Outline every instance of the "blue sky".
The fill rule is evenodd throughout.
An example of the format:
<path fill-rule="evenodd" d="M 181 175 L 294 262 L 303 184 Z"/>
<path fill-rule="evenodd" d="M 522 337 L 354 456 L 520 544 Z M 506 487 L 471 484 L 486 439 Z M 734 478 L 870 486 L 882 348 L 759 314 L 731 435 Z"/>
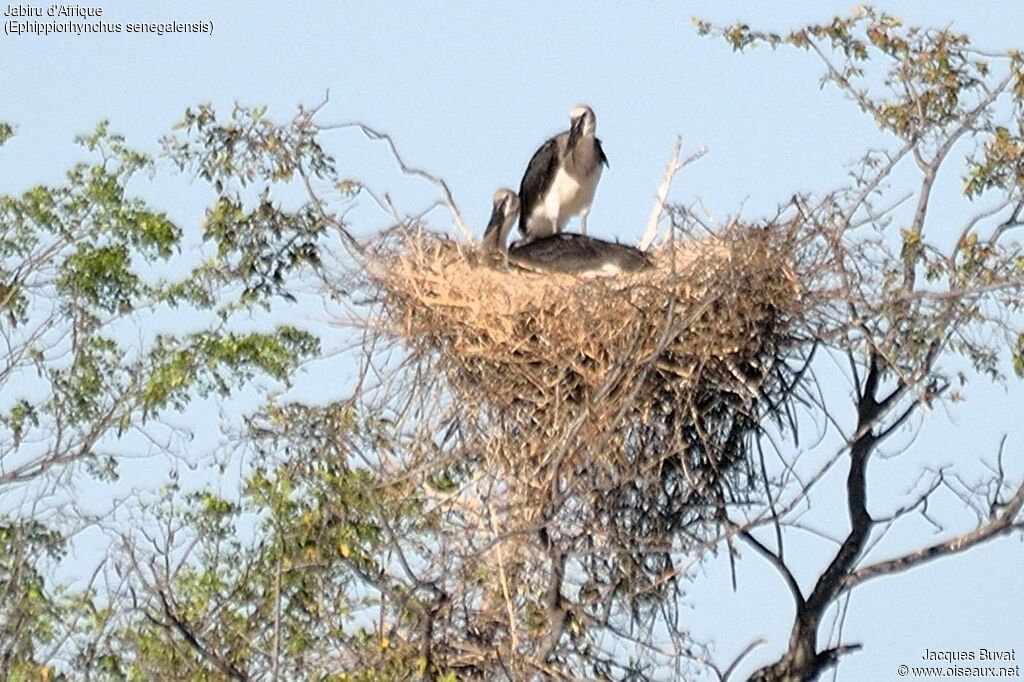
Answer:
<path fill-rule="evenodd" d="M 670 199 L 688 203 L 699 198 L 718 220 L 738 212 L 757 218 L 798 191 L 826 191 L 843 183 L 846 167 L 866 149 L 889 141 L 835 89 L 818 90 L 819 65 L 807 52 L 764 50 L 737 56 L 723 42 L 697 37 L 689 19 L 694 14 L 721 24 L 741 20 L 778 31 L 850 11 L 851 2 L 705 2 L 422 3 L 104 2 L 104 21 L 214 21 L 214 35 L 0 36 L 0 119 L 15 123 L 19 134 L 0 153 L 0 192 L 16 192 L 38 182 L 53 181 L 81 154 L 70 140 L 105 117 L 135 145 L 157 152 L 157 141 L 191 104 L 267 104 L 275 117 L 290 118 L 299 103 L 315 104 L 331 91 L 321 123 L 359 120 L 392 134 L 407 161 L 447 179 L 468 221 L 480 233 L 489 214 L 491 192 L 501 185 L 516 186 L 531 153 L 546 137 L 565 128 L 570 107 L 584 101 L 594 107 L 610 167 L 604 174 L 588 224 L 599 235 L 635 242 L 644 225 L 675 135 L 684 136 L 684 151 L 706 145 L 709 155 L 679 175 Z M 846 640 L 863 643 L 866 649 L 843 663 L 841 680 L 896 679 L 895 668 L 929 649 L 1015 648 L 1024 657 L 1024 596 L 1018 588 L 1024 553 L 1017 538 L 868 586 L 855 594 L 845 625 Z M 978 379 L 968 388 L 968 405 L 930 413 L 910 455 L 874 462 L 871 473 L 887 495 L 910 489 L 920 462 L 959 463 L 972 475 L 981 475 L 973 459 L 993 453 L 1001 433 L 1010 432 L 1009 451 L 1019 473 L 1024 430 L 1019 422 L 1020 388 L 989 388 Z M 755 636 L 770 637 L 741 670 L 771 660 L 785 642 L 791 607 L 784 585 L 749 551 L 739 567 L 740 592 L 733 594 L 725 560 L 712 561 L 692 595 L 694 632 L 715 642 L 716 660 L 725 663 Z M 912 23 L 956 27 L 990 50 L 1024 46 L 1022 8 L 1011 2 L 941 3 L 918 1 L 878 5 Z M 382 146 L 365 141 L 355 131 L 337 131 L 328 140 L 342 172 L 390 195 L 400 208 L 416 213 L 435 197 L 429 187 L 400 175 Z M 156 183 L 138 189 L 188 230 L 198 231 L 206 189 L 160 175 Z M 808 538 L 794 541 L 789 556 L 801 558 L 800 576 L 811 578 L 828 546 Z M 356 233 L 368 234 L 388 221 L 368 200 L 360 200 L 353 213 Z M 891 550 L 938 539 L 926 524 L 893 537 Z M 813 522 L 818 528 L 835 524 L 840 507 L 823 504 Z M 431 214 L 437 229 L 451 228 L 443 213 Z"/>

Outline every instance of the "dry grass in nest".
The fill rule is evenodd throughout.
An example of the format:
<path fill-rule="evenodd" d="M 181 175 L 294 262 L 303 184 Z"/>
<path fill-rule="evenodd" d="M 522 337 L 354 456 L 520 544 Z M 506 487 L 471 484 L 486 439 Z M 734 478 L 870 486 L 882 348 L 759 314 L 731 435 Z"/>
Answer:
<path fill-rule="evenodd" d="M 749 434 L 781 407 L 789 389 L 789 372 L 784 359 L 791 347 L 791 327 L 799 311 L 800 286 L 792 269 L 792 245 L 785 224 L 761 228 L 734 227 L 714 239 L 663 246 L 653 253 L 654 268 L 600 280 L 492 266 L 474 250 L 427 232 L 402 233 L 378 250 L 371 276 L 383 295 L 386 327 L 434 371 L 442 371 L 480 437 L 480 456 L 489 472 L 501 476 L 524 509 L 524 521 L 539 520 L 570 543 L 593 542 L 596 535 L 622 543 L 655 545 L 698 530 L 722 504 L 748 493 L 755 483 L 746 466 Z"/>

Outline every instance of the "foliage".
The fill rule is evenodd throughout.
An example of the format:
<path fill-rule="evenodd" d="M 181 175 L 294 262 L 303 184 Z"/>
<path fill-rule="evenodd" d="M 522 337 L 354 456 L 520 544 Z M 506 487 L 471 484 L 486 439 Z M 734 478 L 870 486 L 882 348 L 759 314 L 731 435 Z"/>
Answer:
<path fill-rule="evenodd" d="M 43 520 L 43 511 L 30 504 L 18 509 L 11 501 L 67 479 L 83 463 L 88 473 L 105 480 L 117 477 L 116 442 L 132 433 L 146 434 L 146 422 L 212 394 L 228 397 L 256 376 L 267 376 L 287 384 L 300 361 L 319 353 L 317 337 L 293 326 L 281 325 L 268 332 L 232 331 L 230 314 L 246 307 L 230 300 L 232 279 L 218 274 L 219 287 L 211 287 L 208 274 L 223 268 L 217 256 L 192 272 L 178 266 L 186 236 L 177 224 L 128 190 L 137 175 L 155 172 L 153 161 L 103 124 L 76 140 L 95 160 L 72 165 L 61 184 L 35 186 L 17 196 L 0 195 L 0 304 L 6 348 L 0 367 L 0 497 L 8 501 L 0 510 L 0 528 L 3 534 L 0 627 L 5 668 L 32 677 L 48 667 L 36 661 L 40 652 L 60 641 L 59 624 L 73 597 L 60 597 L 42 576 L 48 567 L 60 562 L 69 534 L 75 531 L 73 518 Z M 192 313 L 210 310 L 219 314 L 184 334 L 161 320 L 183 297 L 192 303 Z M 158 264 L 185 275 L 155 280 L 151 273 Z M 7 138 L 13 129 L 5 124 L 0 131 Z M 64 495 L 74 498 L 73 486 Z"/>
<path fill-rule="evenodd" d="M 139 599 L 129 616 L 111 622 L 115 635 L 77 664 L 83 669 L 97 669 L 102 665 L 125 679 L 219 679 L 222 675 L 247 679 L 273 673 L 290 679 L 371 680 L 406 679 L 429 666 L 416 645 L 414 623 L 424 610 L 422 588 L 391 576 L 393 538 L 423 536 L 436 521 L 436 514 L 425 513 L 423 499 L 408 482 L 386 482 L 368 468 L 353 466 L 352 460 L 361 428 L 350 405 L 333 404 L 322 407 L 270 405 L 252 420 L 244 448 L 254 461 L 236 502 L 208 490 L 185 493 L 176 484 L 166 488 L 150 515 L 163 532 L 146 544 L 129 542 L 119 562 L 121 571 L 131 576 Z M 173 556 L 175 568 L 169 572 L 162 557 Z"/>
<path fill-rule="evenodd" d="M 48 593 L 44 577 L 36 567 L 43 558 L 58 559 L 64 554 L 64 544 L 60 534 L 33 520 L 0 523 L 0 669 L 9 671 L 13 678 L 32 679 L 43 675 L 44 666 L 35 662 L 35 652 L 53 644 L 57 634 L 55 624 L 61 617 L 61 610 Z"/>
<path fill-rule="evenodd" d="M 334 160 L 324 152 L 305 113 L 291 125 L 281 126 L 269 120 L 264 107 L 246 108 L 236 106 L 227 121 L 222 121 L 208 104 L 187 110 L 176 128 L 178 134 L 163 139 L 165 153 L 182 170 L 193 169 L 214 187 L 218 197 L 207 213 L 203 238 L 216 243 L 220 271 L 245 283 L 244 300 L 276 294 L 292 299 L 284 280 L 304 265 L 318 266 L 320 262 L 320 240 L 328 226 L 338 224 L 317 201 L 311 199 L 295 210 L 285 210 L 272 200 L 270 186 L 299 178 L 309 187 L 312 179 L 336 179 Z M 255 208 L 247 209 L 242 190 L 255 188 Z"/>

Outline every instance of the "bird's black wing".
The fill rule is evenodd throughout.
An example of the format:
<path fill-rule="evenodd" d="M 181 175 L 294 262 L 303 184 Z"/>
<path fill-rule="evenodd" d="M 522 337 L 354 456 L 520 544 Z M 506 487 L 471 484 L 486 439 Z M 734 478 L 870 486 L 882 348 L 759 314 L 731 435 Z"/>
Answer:
<path fill-rule="evenodd" d="M 610 167 L 608 159 L 603 150 L 601 142 L 599 139 L 595 138 L 595 145 L 600 163 L 604 164 L 606 167 Z"/>
<path fill-rule="evenodd" d="M 520 204 L 519 231 L 522 236 L 527 237 L 527 222 L 535 206 L 543 200 L 557 172 L 558 160 L 558 145 L 556 137 L 552 137 L 543 144 L 533 155 L 522 178 L 519 191 Z"/>

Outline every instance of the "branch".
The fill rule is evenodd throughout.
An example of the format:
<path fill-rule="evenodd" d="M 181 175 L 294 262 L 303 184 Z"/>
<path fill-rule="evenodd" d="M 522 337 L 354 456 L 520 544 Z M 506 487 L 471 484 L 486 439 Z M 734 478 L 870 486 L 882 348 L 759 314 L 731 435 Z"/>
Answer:
<path fill-rule="evenodd" d="M 862 644 L 851 644 L 847 645 L 842 645 L 829 649 L 824 650 L 817 655 L 817 671 L 820 673 L 837 665 L 839 661 L 839 657 L 849 653 L 853 653 L 862 649 Z"/>
<path fill-rule="evenodd" d="M 536 658 L 537 664 L 543 666 L 553 653 L 557 646 L 565 627 L 567 616 L 567 611 L 564 606 L 561 589 L 564 578 L 566 556 L 559 552 L 554 542 L 550 539 L 546 528 L 542 528 L 539 534 L 543 543 L 547 545 L 550 553 L 552 562 L 551 573 L 545 598 L 549 625 L 549 632 L 537 651 Z"/>
<path fill-rule="evenodd" d="M 794 576 L 779 556 L 774 553 L 767 547 L 759 541 L 747 530 L 739 531 L 739 536 L 749 544 L 760 554 L 768 560 L 782 576 L 786 583 L 795 601 L 798 610 L 804 607 L 805 601 L 804 597 Z"/>
<path fill-rule="evenodd" d="M 715 671 L 719 675 L 719 679 L 724 682 L 733 674 L 738 666 L 746 656 L 759 646 L 767 641 L 764 637 L 760 637 L 749 643 L 734 659 L 724 672 L 718 672 L 716 668 Z"/>
<path fill-rule="evenodd" d="M 653 242 L 657 235 L 657 228 L 659 220 L 664 211 L 665 201 L 675 175 L 681 166 L 679 158 L 682 144 L 682 137 L 677 135 L 673 148 L 672 154 L 666 167 L 662 183 L 659 189 L 644 233 L 638 245 L 640 251 L 646 251 Z"/>
<path fill-rule="evenodd" d="M 774 497 L 771 490 L 771 486 L 768 475 L 761 438 L 756 438 L 760 471 L 765 488 L 765 492 L 770 510 L 776 537 L 777 557 L 780 562 L 784 564 L 784 545 L 782 529 Z M 796 430 L 795 425 L 791 423 L 793 427 L 794 433 Z"/>
<path fill-rule="evenodd" d="M 646 251 L 650 247 L 657 235 L 659 220 L 665 209 L 665 202 L 675 174 L 682 168 L 697 160 L 707 153 L 707 147 L 702 147 L 685 160 L 679 160 L 682 146 L 682 138 L 677 135 L 671 158 L 666 166 L 665 173 L 654 204 L 651 211 L 645 231 L 638 245 L 640 251 Z"/>
<path fill-rule="evenodd" d="M 503 597 L 505 602 L 506 613 L 511 641 L 511 651 L 518 651 L 517 630 L 517 625 L 511 595 L 509 588 L 504 562 L 504 554 L 502 544 L 496 544 L 495 549 L 498 566 L 498 575 Z M 498 534 L 492 506 L 489 499 L 487 502 L 480 501 L 487 513 L 487 521 L 492 535 L 496 538 Z"/>
<path fill-rule="evenodd" d="M 1022 482 L 1009 502 L 1000 513 L 993 514 L 988 522 L 972 531 L 948 540 L 900 557 L 866 566 L 847 575 L 841 582 L 841 590 L 847 591 L 868 580 L 878 577 L 903 571 L 944 556 L 959 553 L 1018 528 L 1022 525 L 1014 522 L 1024 506 L 1024 482 Z"/>
<path fill-rule="evenodd" d="M 914 143 L 908 142 L 893 156 L 887 155 L 887 162 L 874 176 L 871 180 L 866 183 L 850 204 L 844 215 L 844 222 L 846 227 L 850 227 L 853 223 L 854 215 L 871 195 L 892 172 L 896 166 L 913 147 Z"/>
<path fill-rule="evenodd" d="M 198 639 L 188 626 L 177 614 L 164 591 L 160 589 L 158 593 L 165 616 L 169 619 L 173 629 L 177 630 L 192 648 L 213 665 L 223 674 L 232 679 L 242 681 L 248 680 L 249 676 L 232 663 L 225 660 L 219 655 L 206 648 Z M 169 629 L 167 624 L 163 623 L 146 613 L 147 618 L 152 622 Z"/>
<path fill-rule="evenodd" d="M 993 244 L 997 243 L 1005 232 L 1011 229 L 1022 226 L 1020 215 L 1023 208 L 1024 210 L 1024 199 L 1017 202 L 1010 216 L 1002 223 L 997 227 L 988 241 Z"/>
<path fill-rule="evenodd" d="M 999 96 L 1012 81 L 1013 76 L 1011 72 L 985 97 L 971 110 L 967 112 L 959 126 L 944 141 L 936 151 L 935 155 L 924 166 L 924 176 L 920 189 L 919 200 L 909 232 L 909 243 L 919 245 L 930 201 L 931 191 L 939 169 L 957 141 L 971 130 L 977 120 Z M 907 249 L 904 255 L 904 277 L 903 288 L 905 294 L 913 290 L 916 278 L 916 247 Z"/>
<path fill-rule="evenodd" d="M 451 212 L 456 225 L 467 240 L 473 241 L 473 232 L 468 228 L 456 203 L 449 187 L 444 180 L 421 169 L 407 165 L 400 154 L 393 139 L 389 134 L 380 132 L 358 121 L 319 127 L 323 130 L 350 128 L 357 128 L 370 140 L 386 142 L 393 157 L 397 162 L 402 172 L 406 174 L 422 178 L 439 188 L 445 197 L 445 204 Z"/>
<path fill-rule="evenodd" d="M 863 91 L 857 90 L 843 74 L 834 65 L 815 40 L 808 37 L 807 42 L 824 64 L 832 80 L 843 90 L 854 97 L 863 111 L 869 112 L 873 115 L 877 116 L 878 110 L 876 105 L 867 97 Z"/>
<path fill-rule="evenodd" d="M 327 213 L 324 207 L 324 202 L 318 195 L 314 189 L 308 174 L 301 164 L 298 164 L 298 171 L 308 195 L 311 199 L 313 204 L 323 221 L 334 226 L 338 230 L 343 242 L 358 254 L 363 254 L 366 250 L 353 235 L 347 230 L 342 221 Z"/>

